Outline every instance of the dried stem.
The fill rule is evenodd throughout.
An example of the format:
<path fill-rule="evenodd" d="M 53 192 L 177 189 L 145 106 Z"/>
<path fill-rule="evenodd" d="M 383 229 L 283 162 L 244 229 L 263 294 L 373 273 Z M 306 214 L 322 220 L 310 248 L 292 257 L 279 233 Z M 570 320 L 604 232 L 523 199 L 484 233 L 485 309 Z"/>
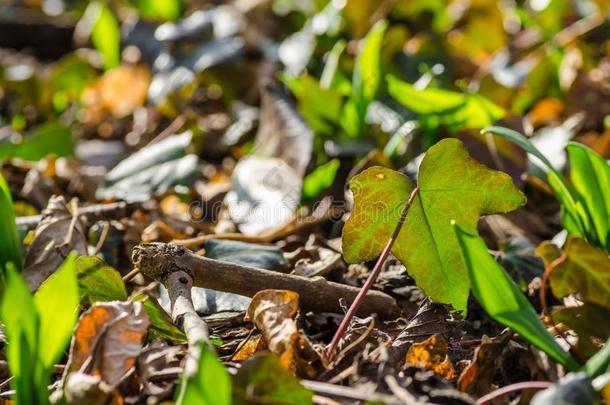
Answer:
<path fill-rule="evenodd" d="M 569 345 L 571 350 L 581 363 L 585 362 L 585 358 L 582 354 L 567 338 L 561 328 L 556 327 L 556 323 L 548 307 L 547 296 L 547 289 L 548 281 L 552 273 L 563 263 L 567 260 L 567 255 L 563 252 L 558 258 L 549 263 L 549 264 L 545 269 L 541 282 L 540 291 L 540 299 L 544 315 L 547 317 L 552 327 L 556 330 L 558 335 Z"/>
<path fill-rule="evenodd" d="M 530 389 L 537 390 L 543 390 L 549 388 L 554 384 L 552 382 L 544 381 L 527 381 L 513 384 L 503 387 L 489 393 L 482 397 L 477 400 L 477 405 L 484 405 L 490 403 L 495 400 L 502 397 L 512 393 Z"/>
<path fill-rule="evenodd" d="M 363 302 L 364 298 L 367 294 L 378 276 L 404 223 L 405 219 L 415 197 L 418 194 L 419 188 L 415 186 L 404 207 L 400 217 L 385 247 L 377 261 L 371 273 L 363 286 L 351 305 L 342 321 L 326 351 L 326 356 L 331 359 L 340 340 L 345 333 L 351 321 L 358 311 Z"/>

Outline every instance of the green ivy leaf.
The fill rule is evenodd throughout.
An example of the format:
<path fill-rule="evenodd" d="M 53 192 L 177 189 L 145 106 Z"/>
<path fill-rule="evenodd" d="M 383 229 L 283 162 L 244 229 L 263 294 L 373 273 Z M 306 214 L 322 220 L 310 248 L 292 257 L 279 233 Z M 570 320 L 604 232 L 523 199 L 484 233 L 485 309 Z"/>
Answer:
<path fill-rule="evenodd" d="M 127 293 L 124 282 L 119 272 L 98 257 L 94 256 L 81 256 L 76 261 L 76 268 L 81 301 L 83 304 L 89 306 L 96 302 L 112 301 L 114 300 L 123 301 L 127 300 Z"/>
<path fill-rule="evenodd" d="M 30 161 L 37 161 L 43 159 L 49 154 L 54 154 L 60 156 L 70 156 L 74 155 L 74 143 L 69 129 L 61 124 L 51 123 L 40 126 L 29 132 L 27 136 L 18 144 L 7 143 L 0 144 L 0 158 L 18 158 Z"/>
<path fill-rule="evenodd" d="M 465 311 L 469 288 L 468 274 L 461 258 L 459 245 L 451 227 L 451 219 L 467 230 L 475 233 L 480 215 L 513 211 L 525 203 L 525 197 L 516 187 L 507 174 L 489 169 L 472 159 L 461 142 L 456 139 L 444 139 L 429 149 L 421 164 L 419 174 L 419 192 L 410 209 L 392 252 L 405 266 L 420 288 L 435 301 L 452 304 L 456 310 Z M 371 167 L 353 178 L 349 183 L 354 195 L 354 209 L 343 230 L 343 247 L 345 259 L 349 262 L 374 259 L 381 253 L 399 219 L 403 207 L 414 187 L 408 178 L 390 169 L 379 167 Z"/>
<path fill-rule="evenodd" d="M 556 297 L 561 298 L 574 293 L 579 293 L 583 301 L 599 305 L 610 310 L 610 259 L 606 252 L 591 245 L 581 238 L 577 237 L 569 237 L 564 248 L 566 259 L 556 266 L 549 277 L 552 290 Z M 547 266 L 562 255 L 558 247 L 550 242 L 544 242 L 537 248 L 537 254 L 542 257 Z"/>
<path fill-rule="evenodd" d="M 454 223 L 454 229 L 470 279 L 474 296 L 489 315 L 498 322 L 511 328 L 525 339 L 571 370 L 575 370 L 579 367 L 575 360 L 565 351 L 558 344 L 540 320 L 534 308 L 512 280 L 488 252 L 484 240 L 475 234 Z"/>
<path fill-rule="evenodd" d="M 186 380 L 186 385 L 184 389 L 184 395 L 182 399 L 178 401 L 178 405 L 185 404 L 216 405 L 229 405 L 232 403 L 231 398 L 231 378 L 224 366 L 218 359 L 213 350 L 209 348 L 205 342 L 201 342 L 201 355 L 199 360 L 198 371 L 194 376 Z"/>
<path fill-rule="evenodd" d="M 157 300 L 145 294 L 140 294 L 133 298 L 134 302 L 138 301 L 142 302 L 144 308 L 147 313 L 150 323 L 148 340 L 162 339 L 167 340 L 181 345 L 187 341 L 186 335 L 176 326 L 174 324 L 163 308 L 158 304 Z"/>
<path fill-rule="evenodd" d="M 328 162 L 316 168 L 304 178 L 303 185 L 303 191 L 302 196 L 303 200 L 311 200 L 318 196 L 323 191 L 330 187 L 333 183 L 340 165 L 339 159 L 333 159 Z"/>
<path fill-rule="evenodd" d="M 308 405 L 312 404 L 313 393 L 304 387 L 295 376 L 284 369 L 277 356 L 270 354 L 260 354 L 247 359 L 234 377 L 234 390 L 233 405 L 244 405 L 254 403 L 281 403 L 287 405 Z"/>

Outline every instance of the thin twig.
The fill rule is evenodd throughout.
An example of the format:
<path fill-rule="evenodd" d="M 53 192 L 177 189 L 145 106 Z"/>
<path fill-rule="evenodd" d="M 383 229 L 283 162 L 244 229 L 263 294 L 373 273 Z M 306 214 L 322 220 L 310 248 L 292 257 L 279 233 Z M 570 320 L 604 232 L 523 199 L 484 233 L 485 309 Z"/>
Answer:
<path fill-rule="evenodd" d="M 340 340 L 345 333 L 351 321 L 356 314 L 366 295 L 376 280 L 390 252 L 392 247 L 400 232 L 412 203 L 418 193 L 419 188 L 415 186 L 404 207 L 400 217 L 385 247 L 377 261 L 371 273 L 363 286 L 351 305 L 342 321 L 326 351 L 326 357 L 331 360 L 335 350 Z"/>
<path fill-rule="evenodd" d="M 147 147 L 156 143 L 157 143 L 171 135 L 175 133 L 186 123 L 186 118 L 182 115 L 177 116 L 166 128 L 155 137 L 151 140 L 150 140 L 146 146 Z"/>
<path fill-rule="evenodd" d="M 502 397 L 512 393 L 521 391 L 526 390 L 543 390 L 551 387 L 554 383 L 547 381 L 527 381 L 513 384 L 503 387 L 489 393 L 482 397 L 477 400 L 477 405 L 484 405 L 490 403 L 495 400 Z"/>
<path fill-rule="evenodd" d="M 575 345 L 573 345 L 567 338 L 561 328 L 558 328 L 551 312 L 548 307 L 547 296 L 547 287 L 550 276 L 558 267 L 566 261 L 568 257 L 564 251 L 558 258 L 550 262 L 548 266 L 546 267 L 541 281 L 540 292 L 540 299 L 544 315 L 547 317 L 552 327 L 563 340 L 569 345 L 571 350 L 581 363 L 585 363 L 585 358 Z"/>
<path fill-rule="evenodd" d="M 122 277 L 122 280 L 125 282 L 131 281 L 136 275 L 140 273 L 140 269 L 136 267 L 136 268 L 133 269 L 128 273 Z"/>
<path fill-rule="evenodd" d="M 103 228 L 98 241 L 95 247 L 94 251 L 92 255 L 94 256 L 100 253 L 103 247 L 103 246 L 107 239 L 111 225 L 109 221 L 104 221 L 103 224 Z"/>

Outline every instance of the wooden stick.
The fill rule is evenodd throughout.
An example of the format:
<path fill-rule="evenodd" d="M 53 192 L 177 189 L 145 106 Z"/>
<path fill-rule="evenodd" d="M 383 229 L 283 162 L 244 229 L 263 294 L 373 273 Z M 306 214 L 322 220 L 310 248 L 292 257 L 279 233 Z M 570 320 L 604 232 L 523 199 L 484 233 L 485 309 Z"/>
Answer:
<path fill-rule="evenodd" d="M 140 269 L 143 274 L 156 280 L 163 282 L 173 273 L 183 271 L 193 279 L 193 286 L 207 288 L 251 297 L 263 289 L 279 289 L 295 291 L 300 295 L 301 308 L 306 311 L 342 313 L 339 300 L 343 298 L 349 302 L 353 301 L 361 289 L 328 281 L 321 277 L 309 278 L 281 273 L 198 256 L 182 246 L 162 243 L 151 243 L 135 246 L 132 258 L 135 267 Z M 369 291 L 365 297 L 358 313 L 365 316 L 375 312 L 383 319 L 392 319 L 399 315 L 400 310 L 393 298 L 386 294 L 378 291 Z"/>

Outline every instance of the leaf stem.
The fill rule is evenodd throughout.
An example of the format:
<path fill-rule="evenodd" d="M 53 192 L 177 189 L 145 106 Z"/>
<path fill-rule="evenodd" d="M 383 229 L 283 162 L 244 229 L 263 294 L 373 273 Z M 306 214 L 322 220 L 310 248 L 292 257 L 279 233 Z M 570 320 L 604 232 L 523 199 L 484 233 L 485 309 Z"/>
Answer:
<path fill-rule="evenodd" d="M 378 277 L 379 273 L 389 254 L 393 245 L 399 234 L 413 201 L 418 193 L 420 187 L 415 187 L 411 193 L 403 209 L 400 217 L 384 249 L 378 259 L 372 271 L 348 310 L 333 337 L 331 342 L 326 351 L 326 356 L 330 361 L 334 353 L 339 342 L 344 335 L 351 321 L 357 312 L 364 298 Z"/>
<path fill-rule="evenodd" d="M 564 251 L 560 256 L 551 262 L 549 264 L 545 269 L 541 282 L 540 290 L 539 292 L 543 313 L 548 319 L 552 327 L 556 330 L 558 335 L 569 345 L 572 352 L 577 358 L 580 363 L 585 363 L 585 358 L 578 348 L 569 341 L 562 330 L 558 327 L 548 306 L 547 297 L 547 288 L 550 276 L 556 269 L 568 259 L 567 255 Z"/>
<path fill-rule="evenodd" d="M 512 384 L 498 389 L 487 394 L 477 400 L 477 405 L 484 405 L 490 403 L 495 400 L 502 397 L 515 392 L 531 389 L 539 390 L 543 390 L 548 388 L 554 384 L 548 381 L 526 381 Z"/>

